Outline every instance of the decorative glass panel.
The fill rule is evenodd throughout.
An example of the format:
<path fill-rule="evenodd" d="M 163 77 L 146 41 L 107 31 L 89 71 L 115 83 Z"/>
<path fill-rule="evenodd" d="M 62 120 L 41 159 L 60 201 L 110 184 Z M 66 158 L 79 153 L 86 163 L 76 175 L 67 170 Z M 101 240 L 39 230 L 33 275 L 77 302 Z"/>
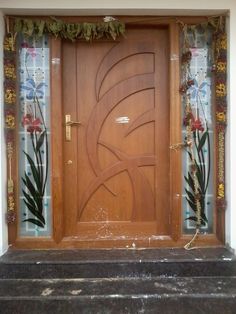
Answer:
<path fill-rule="evenodd" d="M 209 233 L 213 232 L 214 191 L 213 182 L 213 152 L 214 138 L 213 133 L 214 127 L 212 103 L 212 49 L 211 45 L 212 41 L 212 34 L 210 30 L 203 29 L 199 27 L 192 32 L 188 33 L 188 40 L 190 44 L 190 49 L 192 56 L 190 65 L 191 85 L 188 90 L 189 98 L 192 111 L 192 117 L 193 145 L 192 145 L 197 167 L 197 176 L 200 187 L 200 194 L 205 196 L 201 200 L 201 207 L 205 214 L 206 218 L 201 227 L 202 232 Z M 187 150 L 184 149 L 182 163 L 184 176 L 183 179 L 183 192 L 182 196 L 183 212 L 184 221 L 183 228 L 184 233 L 191 233 L 195 232 L 196 222 L 190 218 L 195 216 L 193 209 L 194 205 L 191 201 L 191 193 L 194 194 L 193 187 L 194 183 L 191 178 L 191 161 Z M 186 129 L 183 124 L 182 134 L 183 132 L 183 140 L 186 139 Z"/>
<path fill-rule="evenodd" d="M 50 142 L 50 95 L 49 50 L 48 39 L 45 35 L 42 39 L 36 40 L 21 37 L 18 42 L 19 46 L 19 98 L 19 198 L 19 230 L 20 236 L 28 236 L 32 237 L 43 236 L 50 236 L 52 228 L 51 210 L 50 171 Z"/>

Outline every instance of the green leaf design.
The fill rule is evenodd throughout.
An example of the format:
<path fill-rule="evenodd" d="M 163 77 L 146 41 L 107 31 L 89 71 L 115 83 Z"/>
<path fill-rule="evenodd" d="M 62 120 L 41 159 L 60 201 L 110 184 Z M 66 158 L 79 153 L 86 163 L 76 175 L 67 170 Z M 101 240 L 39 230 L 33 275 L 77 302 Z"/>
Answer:
<path fill-rule="evenodd" d="M 27 207 L 33 215 L 37 217 L 43 224 L 43 225 L 45 224 L 45 220 L 42 214 L 38 212 L 35 208 L 36 207 L 34 207 L 30 204 L 24 199 L 24 203 L 25 203 Z"/>
<path fill-rule="evenodd" d="M 43 228 L 44 226 L 44 224 L 38 220 L 36 219 L 31 218 L 23 220 L 23 222 L 30 222 L 38 226 Z"/>
<path fill-rule="evenodd" d="M 47 179 L 48 165 L 48 151 L 47 132 L 42 113 L 40 119 L 43 120 L 44 130 L 37 138 L 37 134 L 31 133 L 30 136 L 31 141 L 33 150 L 33 157 L 24 151 L 23 152 L 30 166 L 31 171 L 33 176 L 31 178 L 25 171 L 22 180 L 26 188 L 22 190 L 24 197 L 24 202 L 29 212 L 35 217 L 23 220 L 33 223 L 38 226 L 43 227 L 45 226 L 45 219 L 43 215 L 43 203 L 45 187 Z M 42 167 L 41 147 L 46 140 L 46 168 Z M 37 105 L 40 106 L 39 102 L 36 100 Z M 35 163 L 33 159 L 34 157 L 37 163 Z M 41 113 L 40 108 L 39 109 L 40 113 Z"/>
<path fill-rule="evenodd" d="M 192 155 L 188 150 L 187 152 L 189 157 L 192 162 L 193 157 L 192 159 Z"/>
<path fill-rule="evenodd" d="M 41 181 L 39 172 L 35 165 L 33 160 L 32 159 L 29 155 L 29 154 L 24 151 L 22 152 L 26 155 L 28 163 L 30 164 L 30 166 L 33 176 L 35 182 L 39 191 L 42 191 L 42 183 Z"/>
<path fill-rule="evenodd" d="M 25 174 L 25 180 L 23 177 L 22 179 L 24 183 L 28 189 L 31 195 L 34 200 L 34 201 L 37 206 L 39 212 L 42 213 L 43 207 L 42 203 L 43 199 L 42 195 L 37 191 L 31 181 L 26 173 Z"/>
<path fill-rule="evenodd" d="M 205 194 L 207 189 L 209 178 L 209 168 L 208 170 L 207 179 L 206 176 L 205 161 L 204 157 L 203 148 L 207 141 L 208 149 L 210 152 L 210 141 L 208 129 L 200 136 L 199 131 L 194 131 L 193 133 L 194 145 L 195 153 L 190 152 L 192 151 L 187 150 L 188 156 L 191 162 L 194 162 L 196 169 L 196 177 L 199 185 L 198 192 L 200 196 L 199 200 L 201 208 L 201 225 L 205 225 L 208 220 L 205 214 Z M 194 179 L 193 175 L 188 171 L 188 175 L 184 177 L 185 181 L 189 187 L 185 189 L 187 195 L 186 199 L 190 207 L 196 215 L 197 215 L 196 197 L 195 194 Z M 192 216 L 186 219 L 191 220 L 197 222 L 197 216 L 194 216 Z M 209 165 L 210 163 L 210 155 L 209 157 Z M 195 157 L 196 152 L 197 161 Z"/>
<path fill-rule="evenodd" d="M 40 136 L 36 144 L 36 151 L 38 152 L 40 149 L 44 141 L 45 133 L 47 131 L 43 131 L 40 135 Z"/>
<path fill-rule="evenodd" d="M 205 188 L 203 176 L 200 166 L 196 163 L 195 162 L 197 169 L 196 174 L 198 181 L 201 191 L 201 194 L 204 194 L 204 186 Z"/>
<path fill-rule="evenodd" d="M 197 217 L 195 216 L 191 216 L 189 217 L 188 217 L 184 220 L 191 220 L 197 222 Z M 206 225 L 205 221 L 201 218 L 201 224 L 205 226 Z"/>
<path fill-rule="evenodd" d="M 206 222 L 208 222 L 208 220 L 204 212 L 201 212 L 201 218 Z"/>
<path fill-rule="evenodd" d="M 37 205 L 34 201 L 34 199 L 30 197 L 28 193 L 26 193 L 23 189 L 22 191 L 24 196 L 28 202 L 33 208 L 37 207 Z M 22 179 L 23 181 L 23 178 Z"/>
<path fill-rule="evenodd" d="M 185 188 L 185 192 L 187 193 L 188 197 L 192 203 L 195 203 L 195 198 L 193 194 Z"/>
<path fill-rule="evenodd" d="M 208 131 L 207 131 L 205 132 L 204 132 L 201 138 L 197 149 L 198 149 L 198 151 L 199 153 L 202 149 L 206 141 L 208 135 Z"/>
<path fill-rule="evenodd" d="M 188 171 L 188 179 L 185 175 L 184 177 L 186 181 L 189 185 L 193 192 L 194 190 L 194 182 L 192 177 L 190 173 Z"/>
<path fill-rule="evenodd" d="M 196 212 L 197 211 L 196 204 L 192 202 L 187 198 L 186 199 L 190 206 L 193 211 Z"/>
<path fill-rule="evenodd" d="M 22 176 L 22 180 L 29 192 L 30 193 L 26 193 L 26 191 L 22 190 L 24 197 L 25 197 L 24 202 L 28 209 L 37 219 L 29 219 L 24 221 L 29 221 L 36 224 L 37 225 L 43 227 L 45 224 L 45 220 L 42 214 L 43 210 L 43 196 L 35 187 L 29 177 L 25 171 L 24 178 Z"/>

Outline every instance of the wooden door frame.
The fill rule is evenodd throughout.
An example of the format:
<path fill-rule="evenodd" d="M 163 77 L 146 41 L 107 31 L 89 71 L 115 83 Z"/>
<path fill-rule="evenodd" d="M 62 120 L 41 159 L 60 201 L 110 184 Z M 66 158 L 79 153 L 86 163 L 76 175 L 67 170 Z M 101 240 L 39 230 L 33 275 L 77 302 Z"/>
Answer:
<path fill-rule="evenodd" d="M 13 245 L 16 247 L 36 249 L 43 248 L 80 248 L 95 247 L 92 243 L 64 238 L 63 237 L 64 231 L 63 220 L 64 222 L 63 201 L 63 149 L 62 145 L 63 139 L 63 125 L 57 121 L 63 121 L 62 84 L 62 43 L 61 39 L 51 38 L 51 79 L 50 83 L 51 89 L 51 168 L 52 208 L 52 227 L 53 233 L 51 238 L 17 238 Z M 180 32 L 180 28 L 175 18 L 139 17 L 120 17 L 120 19 L 126 23 L 131 23 L 138 26 L 143 26 L 147 25 L 152 26 L 162 25 L 168 28 L 169 32 L 169 49 L 170 53 L 169 70 L 169 92 L 170 114 L 170 144 L 182 142 L 182 118 L 181 99 L 179 91 L 180 81 L 179 42 Z M 189 241 L 192 236 L 182 234 L 182 151 L 170 151 L 170 214 L 171 236 L 158 236 L 153 240 L 140 243 L 135 241 L 136 247 L 181 247 Z M 222 242 L 218 240 L 216 227 L 214 227 L 215 234 L 204 235 L 200 235 L 198 241 L 198 245 L 205 246 L 222 245 Z M 132 243 L 132 239 L 127 239 L 115 247 L 131 247 Z M 180 18 L 187 23 L 193 23 L 193 19 L 197 22 L 204 20 L 204 17 L 191 18 Z M 89 17 L 68 17 L 67 19 L 73 21 L 85 21 Z M 106 248 L 114 246 L 114 241 L 106 239 Z M 96 248 L 104 248 L 102 239 L 96 243 Z M 93 17 L 88 20 L 97 20 L 99 17 Z M 216 220 L 213 225 L 216 226 Z"/>

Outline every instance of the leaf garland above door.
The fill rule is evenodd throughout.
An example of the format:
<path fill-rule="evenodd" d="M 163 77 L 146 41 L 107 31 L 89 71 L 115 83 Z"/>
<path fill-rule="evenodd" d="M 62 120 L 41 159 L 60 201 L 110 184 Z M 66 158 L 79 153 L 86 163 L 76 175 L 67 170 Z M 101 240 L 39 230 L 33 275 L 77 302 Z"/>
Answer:
<path fill-rule="evenodd" d="M 55 17 L 48 18 L 44 19 L 40 19 L 34 18 L 35 19 L 23 18 L 14 18 L 8 17 L 6 21 L 11 34 L 15 37 L 17 34 L 21 34 L 27 37 L 41 38 L 45 34 L 66 39 L 73 41 L 78 40 L 84 40 L 88 41 L 97 40 L 105 38 L 115 40 L 120 36 L 125 34 L 125 24 L 122 22 L 110 16 L 106 16 L 101 22 L 93 23 L 89 22 L 77 23 L 66 22 L 62 20 Z"/>

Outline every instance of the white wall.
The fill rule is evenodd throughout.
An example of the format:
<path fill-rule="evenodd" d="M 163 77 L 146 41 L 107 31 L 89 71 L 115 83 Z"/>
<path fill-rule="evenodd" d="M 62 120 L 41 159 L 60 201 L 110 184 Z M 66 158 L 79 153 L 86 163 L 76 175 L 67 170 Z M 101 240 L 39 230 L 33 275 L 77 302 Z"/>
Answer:
<path fill-rule="evenodd" d="M 94 15 L 103 14 L 120 14 L 124 15 L 133 14 L 145 15 L 143 14 L 156 15 L 177 14 L 181 15 L 185 14 L 198 15 L 199 13 L 206 14 L 206 10 L 211 10 L 211 12 L 215 14 L 217 10 L 226 10 L 232 7 L 234 0 L 209 0 L 211 1 L 201 0 L 196 1 L 190 0 L 122 0 L 66 0 L 68 1 L 60 0 L 50 0 L 52 1 L 44 0 L 39 1 L 37 0 L 0 0 L 0 7 L 4 9 L 4 12 L 15 14 L 19 13 L 24 14 L 35 14 L 35 10 L 39 9 L 42 14 L 59 14 L 64 15 L 69 14 L 73 15 L 77 14 L 82 15 Z M 196 9 L 196 13 L 192 11 Z"/>
<path fill-rule="evenodd" d="M 4 26 L 4 22 L 3 15 L 0 11 L 0 29 L 2 30 L 0 33 L 0 255 L 6 251 L 8 246 L 7 230 L 7 226 L 5 222 L 6 206 L 6 170 L 5 149 L 4 137 L 3 120 L 3 87 L 3 38 L 4 34 L 3 32 Z"/>
<path fill-rule="evenodd" d="M 229 33 L 229 66 L 230 70 L 228 75 L 229 79 L 229 125 L 227 130 L 226 185 L 226 193 L 228 202 L 226 214 L 226 240 L 230 247 L 236 249 L 236 187 L 234 173 L 236 177 L 236 149 L 234 149 L 236 134 L 236 88 L 235 84 L 236 70 L 236 0 L 212 0 L 208 1 L 204 0 L 144 0 L 104 0 L 100 1 L 96 0 L 50 0 L 52 1 L 44 0 L 0 0 L 0 9 L 5 14 L 61 15 L 119 15 L 207 15 L 218 14 L 230 10 Z M 6 207 L 5 200 L 5 157 L 2 127 L 2 119 L 1 117 L 0 128 L 0 163 L 1 167 L 0 172 L 0 189 L 1 193 L 0 204 L 0 254 L 6 249 L 7 235 L 6 226 L 4 222 L 4 211 Z M 0 86 L 2 86 L 2 47 L 3 27 L 0 27 Z M 2 105 L 2 90 L 0 87 L 0 100 Z M 2 26 L 2 16 L 0 13 L 0 26 Z"/>

